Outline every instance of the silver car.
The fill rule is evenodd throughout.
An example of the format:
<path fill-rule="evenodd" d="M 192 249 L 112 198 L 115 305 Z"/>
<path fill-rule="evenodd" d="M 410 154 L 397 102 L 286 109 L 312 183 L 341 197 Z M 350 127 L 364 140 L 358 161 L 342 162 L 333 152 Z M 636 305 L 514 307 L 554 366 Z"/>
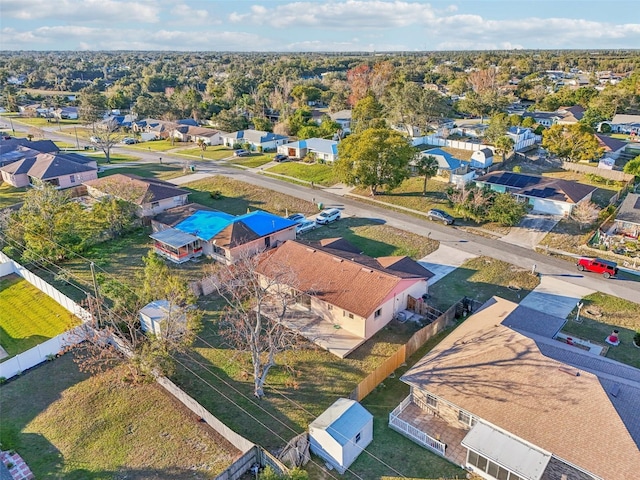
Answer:
<path fill-rule="evenodd" d="M 302 234 L 311 230 L 314 230 L 316 227 L 316 222 L 312 220 L 304 220 L 303 222 L 297 225 L 296 230 L 296 234 Z"/>

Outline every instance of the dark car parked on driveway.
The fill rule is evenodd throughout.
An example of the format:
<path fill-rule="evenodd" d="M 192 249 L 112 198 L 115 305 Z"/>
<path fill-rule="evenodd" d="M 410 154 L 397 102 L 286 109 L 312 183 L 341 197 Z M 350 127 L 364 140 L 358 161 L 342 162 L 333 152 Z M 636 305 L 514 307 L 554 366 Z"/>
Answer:
<path fill-rule="evenodd" d="M 282 154 L 278 154 L 274 156 L 273 161 L 278 162 L 286 162 L 290 161 L 289 157 L 286 155 Z"/>
<path fill-rule="evenodd" d="M 433 221 L 440 221 L 447 225 L 452 225 L 455 220 L 452 216 L 441 210 L 437 209 L 432 209 L 427 212 L 428 218 Z"/>

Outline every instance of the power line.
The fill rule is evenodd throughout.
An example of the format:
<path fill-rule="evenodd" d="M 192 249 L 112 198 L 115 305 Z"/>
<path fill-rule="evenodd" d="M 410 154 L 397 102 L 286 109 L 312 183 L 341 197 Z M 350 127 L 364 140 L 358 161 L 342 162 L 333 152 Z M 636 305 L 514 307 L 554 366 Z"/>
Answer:
<path fill-rule="evenodd" d="M 287 396 L 275 387 L 266 383 L 263 385 L 267 385 L 271 388 L 277 393 L 297 407 L 301 410 L 309 415 L 309 416 L 314 417 L 315 415 L 300 404 Z M 378 457 L 365 449 L 361 451 L 368 455 L 372 458 L 388 468 L 396 474 L 403 478 L 407 477 L 401 473 Z M 211 348 L 215 348 L 215 347 L 200 337 L 196 335 L 196 337 Z M 341 434 L 340 432 L 335 431 L 332 433 L 336 433 L 341 436 L 346 440 L 352 440 Z M 204 366 L 205 370 L 209 371 Z M 211 372 L 216 377 L 215 373 Z"/>
<path fill-rule="evenodd" d="M 298 433 L 279 419 L 266 410 L 261 406 L 252 401 L 241 392 L 210 370 L 203 364 L 194 359 L 189 354 L 184 354 L 189 358 L 214 376 L 220 381 L 231 388 L 246 399 L 255 406 L 256 406 L 262 410 L 267 414 L 297 435 Z M 50 242 L 86 261 L 91 265 L 95 263 L 94 262 L 62 245 L 45 237 L 41 234 L 30 232 L 31 233 L 37 235 Z M 374 455 L 374 454 L 364 449 L 362 451 L 391 470 L 396 474 L 403 478 L 407 478 L 403 474 L 392 467 L 385 462 Z M 288 397 L 273 386 L 270 385 L 277 393 L 309 415 L 313 416 L 315 415 L 301 405 Z M 124 283 L 102 268 L 98 266 L 99 269 L 120 285 L 124 287 L 138 297 L 138 293 L 135 291 L 128 285 Z M 208 342 L 201 337 L 197 335 L 195 337 L 210 347 L 215 348 Z M 125 308 L 122 309 L 130 315 L 134 316 L 134 313 Z M 54 263 L 42 256 L 41 258 L 56 266 Z M 361 478 L 354 472 L 349 470 L 355 477 Z M 175 360 L 189 370 L 184 364 L 177 359 Z M 17 243 L 26 248 L 26 246 L 14 240 L 11 240 Z M 87 292 L 77 287 L 76 287 L 84 293 L 87 294 Z M 351 439 L 345 437 L 346 441 Z M 278 435 L 282 440 L 287 441 Z M 107 310 L 110 310 L 107 306 Z M 228 397 L 222 395 L 226 398 Z M 205 383 L 209 383 L 205 381 Z M 234 405 L 238 405 L 234 403 Z M 238 408 L 242 408 L 238 406 Z"/>
<path fill-rule="evenodd" d="M 236 403 L 222 392 L 183 363 L 176 359 L 176 361 L 197 378 L 208 386 L 217 393 L 235 405 L 239 409 L 259 424 L 286 444 L 288 441 L 245 409 Z M 325 469 L 322 469 L 332 478 L 337 480 L 339 479 Z M 321 468 L 323 467 L 311 458 L 311 462 Z M 361 480 L 365 480 L 350 470 L 349 471 Z M 194 362 L 202 366 L 198 361 Z M 292 431 L 297 434 L 293 429 Z"/>

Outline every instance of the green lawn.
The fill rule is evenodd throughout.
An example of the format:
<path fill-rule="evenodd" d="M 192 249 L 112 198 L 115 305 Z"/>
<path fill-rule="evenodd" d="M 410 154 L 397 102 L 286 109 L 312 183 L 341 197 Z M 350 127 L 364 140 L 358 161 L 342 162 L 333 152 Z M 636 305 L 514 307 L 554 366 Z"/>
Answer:
<path fill-rule="evenodd" d="M 136 162 L 141 158 L 132 155 L 122 154 L 110 154 L 110 163 Z M 106 157 L 104 153 L 100 151 L 88 153 L 83 154 L 96 159 L 99 165 L 109 165 L 106 161 Z"/>
<path fill-rule="evenodd" d="M 317 163 L 311 164 L 300 162 L 289 162 L 276 165 L 266 170 L 266 172 L 280 174 L 290 176 L 308 182 L 312 182 L 317 185 L 326 186 L 330 186 L 339 183 L 339 179 L 335 176 L 335 171 L 331 165 Z"/>
<path fill-rule="evenodd" d="M 27 188 L 25 187 L 20 188 L 14 187 L 6 183 L 0 183 L 0 209 L 2 209 L 15 204 L 23 201 Z"/>
<path fill-rule="evenodd" d="M 215 296 L 202 297 L 199 305 L 205 312 L 204 327 L 192 351 L 180 357 L 174 380 L 227 425 L 242 435 L 268 448 L 281 446 L 293 436 L 305 430 L 310 422 L 339 397 L 348 396 L 362 379 L 391 355 L 414 334 L 418 326 L 392 322 L 347 358 L 342 360 L 330 353 L 302 339 L 297 349 L 282 353 L 277 356 L 277 366 L 270 370 L 265 391 L 267 396 L 258 402 L 253 395 L 250 358 L 246 353 L 230 348 L 218 332 L 217 321 L 223 305 Z M 262 429 L 256 421 L 244 413 L 245 409 L 269 427 Z M 226 399 L 224 395 L 231 396 L 233 401 Z M 293 405 L 289 399 L 295 401 L 299 406 Z M 264 407 L 269 413 L 262 411 L 260 406 Z"/>
<path fill-rule="evenodd" d="M 249 156 L 243 157 L 233 157 L 228 160 L 230 164 L 244 167 L 249 168 L 256 168 L 261 166 L 272 161 L 273 156 L 265 154 L 250 154 Z"/>
<path fill-rule="evenodd" d="M 211 147 L 207 147 L 206 151 L 199 148 L 193 148 L 182 150 L 175 152 L 179 155 L 187 155 L 192 157 L 196 157 L 209 160 L 220 160 L 229 157 L 233 156 L 233 151 L 227 147 L 223 146 L 215 146 Z"/>
<path fill-rule="evenodd" d="M 230 465 L 238 452 L 218 437 L 214 437 L 206 425 L 198 421 L 197 417 L 186 410 L 154 383 L 132 385 L 121 380 L 120 371 L 114 370 L 91 377 L 80 372 L 74 363 L 70 353 L 43 365 L 0 387 L 0 409 L 2 416 L 0 434 L 3 450 L 15 449 L 25 460 L 37 478 L 53 478 L 102 480 L 119 478 L 136 479 L 212 479 Z"/>
<path fill-rule="evenodd" d="M 173 142 L 173 143 L 169 140 L 155 140 L 153 141 L 149 141 L 137 143 L 138 144 L 127 145 L 126 148 L 136 149 L 140 150 L 149 151 L 153 151 L 162 152 L 178 148 L 184 144 L 177 142 Z"/>
<path fill-rule="evenodd" d="M 78 144 L 74 143 L 59 141 L 54 141 L 54 142 L 59 149 L 74 149 L 78 146 L 76 145 Z"/>
<path fill-rule="evenodd" d="M 17 275 L 11 275 L 0 278 L 0 332 L 0 345 L 12 356 L 27 350 L 81 323 L 79 319 L 73 315 L 48 296 Z"/>
<path fill-rule="evenodd" d="M 343 237 L 366 254 L 373 257 L 406 255 L 417 260 L 438 249 L 439 242 L 377 222 L 368 219 L 354 218 L 344 218 L 336 222 L 313 230 L 304 234 L 304 240 L 319 240 L 325 238 Z"/>
<path fill-rule="evenodd" d="M 448 203 L 446 192 L 450 185 L 444 182 L 432 179 L 428 181 L 426 195 L 423 195 L 423 188 L 424 178 L 418 177 L 413 177 L 404 181 L 401 186 L 389 192 L 381 192 L 372 199 L 387 203 L 391 205 L 396 205 L 426 213 L 429 209 L 436 208 L 453 213 Z M 363 196 L 370 197 L 370 190 L 357 187 L 352 193 Z"/>
<path fill-rule="evenodd" d="M 619 329 L 620 346 L 610 346 L 606 357 L 640 368 L 640 350 L 633 346 L 633 337 L 636 331 L 640 330 L 640 311 L 638 304 L 606 294 L 597 292 L 586 297 L 582 300 L 583 306 L 581 313 L 582 323 L 575 323 L 576 309 L 567 317 L 568 321 L 563 329 L 566 333 L 601 344 L 605 345 L 605 338 L 612 333 L 613 328 Z"/>
<path fill-rule="evenodd" d="M 499 296 L 518 303 L 540 283 L 537 275 L 532 275 L 529 271 L 501 261 L 487 257 L 478 257 L 467 261 L 433 285 L 429 287 L 429 293 L 434 306 L 443 311 L 447 309 L 462 297 L 466 296 L 483 303 L 494 295 Z"/>
<path fill-rule="evenodd" d="M 63 119 L 58 121 L 57 119 L 50 119 L 39 117 L 35 117 L 31 118 L 27 117 L 14 117 L 14 121 L 24 124 L 36 127 L 64 127 L 72 125 L 77 125 L 81 124 L 81 120 L 69 120 Z"/>
<path fill-rule="evenodd" d="M 132 174 L 144 177 L 150 177 L 164 180 L 168 180 L 182 176 L 186 174 L 181 166 L 162 164 L 141 164 L 131 167 L 108 168 L 99 176 L 101 177 L 111 175 L 118 173 L 127 174 Z"/>
<path fill-rule="evenodd" d="M 310 202 L 302 200 L 268 189 L 259 187 L 221 176 L 215 176 L 182 185 L 182 188 L 192 189 L 192 193 L 189 198 L 192 202 L 199 203 L 235 215 L 241 215 L 254 210 L 259 209 L 283 216 L 287 213 L 301 212 L 307 214 L 317 213 L 317 207 Z M 210 192 L 219 191 L 223 197 L 216 200 L 211 197 Z"/>

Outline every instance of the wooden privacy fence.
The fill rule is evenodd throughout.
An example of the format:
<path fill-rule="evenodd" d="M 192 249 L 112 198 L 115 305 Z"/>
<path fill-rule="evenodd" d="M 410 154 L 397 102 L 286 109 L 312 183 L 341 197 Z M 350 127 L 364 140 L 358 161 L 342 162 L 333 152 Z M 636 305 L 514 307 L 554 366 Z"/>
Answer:
<path fill-rule="evenodd" d="M 564 161 L 562 165 L 562 169 L 581 173 L 596 175 L 611 180 L 623 182 L 630 182 L 634 180 L 634 175 L 629 174 L 616 170 L 609 170 L 579 163 L 568 162 Z"/>
<path fill-rule="evenodd" d="M 481 303 L 465 297 L 452 306 L 433 322 L 419 330 L 411 337 L 407 343 L 403 345 L 390 357 L 358 384 L 351 394 L 349 398 L 357 401 L 361 401 L 410 357 L 431 338 L 451 324 L 454 318 L 464 313 L 471 313 L 479 308 Z"/>

